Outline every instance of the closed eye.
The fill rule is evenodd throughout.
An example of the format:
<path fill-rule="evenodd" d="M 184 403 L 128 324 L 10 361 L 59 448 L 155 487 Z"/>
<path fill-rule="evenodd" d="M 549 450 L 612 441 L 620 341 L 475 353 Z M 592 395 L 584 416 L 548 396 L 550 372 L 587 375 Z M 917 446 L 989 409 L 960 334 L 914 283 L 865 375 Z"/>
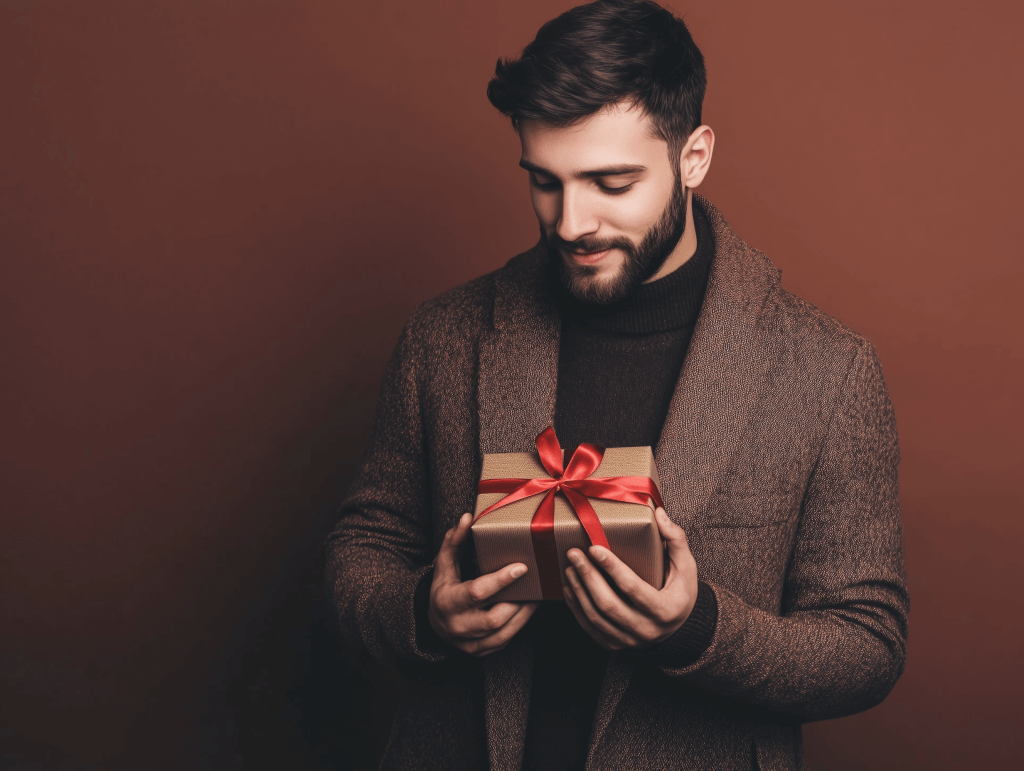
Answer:
<path fill-rule="evenodd" d="M 529 176 L 531 185 L 537 189 L 544 191 L 552 191 L 556 190 L 560 187 L 560 183 L 556 181 L 543 181 L 534 174 L 532 172 Z"/>
<path fill-rule="evenodd" d="M 609 186 L 599 183 L 598 185 L 602 192 L 611 195 L 620 195 L 626 193 L 633 187 L 634 183 L 630 183 L 626 185 L 617 187 Z"/>

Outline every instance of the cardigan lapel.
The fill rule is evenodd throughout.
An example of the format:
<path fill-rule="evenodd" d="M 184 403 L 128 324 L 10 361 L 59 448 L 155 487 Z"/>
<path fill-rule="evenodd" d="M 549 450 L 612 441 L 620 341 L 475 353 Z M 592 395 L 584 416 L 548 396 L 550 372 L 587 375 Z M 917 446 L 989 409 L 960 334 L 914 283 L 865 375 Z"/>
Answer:
<path fill-rule="evenodd" d="M 737 448 L 775 353 L 762 309 L 770 292 L 779 285 L 779 273 L 763 254 L 748 246 L 734 234 L 719 212 L 709 202 L 700 198 L 715 234 L 716 250 L 704 303 L 679 382 L 674 393 L 655 455 L 669 515 L 684 528 L 702 521 L 709 500 Z"/>
<path fill-rule="evenodd" d="M 481 336 L 478 398 L 481 454 L 532 451 L 538 434 L 553 422 L 555 404 L 560 320 L 543 265 L 543 256 L 538 248 L 510 260 L 504 269 L 495 273 L 495 295 L 493 327 Z"/>
<path fill-rule="evenodd" d="M 533 451 L 537 435 L 554 421 L 560 321 L 543 268 L 543 254 L 537 249 L 512 259 L 503 270 L 496 272 L 493 326 L 481 339 L 478 389 L 480 454 Z M 490 768 L 495 771 L 519 768 L 524 746 L 535 642 L 529 630 L 525 630 L 502 651 L 484 658 L 485 712 Z"/>
<path fill-rule="evenodd" d="M 675 390 L 655 454 L 666 510 L 672 519 L 686 529 L 702 520 L 709 500 L 736 449 L 749 418 L 749 412 L 762 387 L 770 359 L 769 340 L 761 317 L 765 299 L 779 282 L 779 273 L 763 254 L 746 245 L 735 235 L 719 212 L 707 200 L 695 195 L 708 215 L 715 238 L 715 256 L 702 309 L 681 376 Z M 633 667 L 617 653 L 610 656 L 598 703 L 587 766 L 592 768 L 598 746 L 628 685 Z"/>

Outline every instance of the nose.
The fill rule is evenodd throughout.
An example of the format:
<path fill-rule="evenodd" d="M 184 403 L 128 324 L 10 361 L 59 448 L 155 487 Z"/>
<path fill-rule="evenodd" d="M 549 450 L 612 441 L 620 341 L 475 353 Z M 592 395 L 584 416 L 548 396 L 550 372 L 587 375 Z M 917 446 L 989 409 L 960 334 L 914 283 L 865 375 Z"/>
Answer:
<path fill-rule="evenodd" d="M 565 241 L 572 242 L 584 236 L 595 233 L 599 226 L 599 221 L 592 207 L 588 206 L 582 191 L 575 191 L 568 184 L 563 190 L 560 215 L 556 227 L 557 234 Z"/>

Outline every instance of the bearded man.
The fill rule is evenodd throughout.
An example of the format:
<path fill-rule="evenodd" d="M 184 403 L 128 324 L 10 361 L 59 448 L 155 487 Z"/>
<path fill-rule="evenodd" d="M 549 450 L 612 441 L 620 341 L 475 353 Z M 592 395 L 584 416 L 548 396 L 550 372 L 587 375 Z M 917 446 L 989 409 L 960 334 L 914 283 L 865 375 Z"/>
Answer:
<path fill-rule="evenodd" d="M 329 546 L 328 584 L 341 627 L 350 640 L 407 672 L 413 685 L 394 726 L 382 767 L 464 769 L 803 769 L 800 723 L 851 714 L 880 703 L 903 672 L 908 608 L 897 492 L 898 447 L 894 417 L 875 350 L 863 337 L 781 288 L 779 274 L 765 256 L 738 239 L 714 205 L 693 193 L 709 171 L 715 135 L 700 119 L 706 79 L 703 59 L 682 21 L 650 1 L 601 0 L 572 10 L 544 25 L 518 60 L 499 62 L 487 96 L 517 129 L 541 235 L 538 245 L 498 270 L 422 304 L 410 318 L 384 376 L 374 427 Z M 660 590 L 646 583 L 606 548 L 571 549 L 564 603 L 494 603 L 492 596 L 527 572 L 522 562 L 475 578 L 467 537 L 483 453 L 530 451 L 537 435 L 552 423 L 568 454 L 580 443 L 654 447 L 665 507 L 655 514 L 666 549 L 666 577 Z"/>

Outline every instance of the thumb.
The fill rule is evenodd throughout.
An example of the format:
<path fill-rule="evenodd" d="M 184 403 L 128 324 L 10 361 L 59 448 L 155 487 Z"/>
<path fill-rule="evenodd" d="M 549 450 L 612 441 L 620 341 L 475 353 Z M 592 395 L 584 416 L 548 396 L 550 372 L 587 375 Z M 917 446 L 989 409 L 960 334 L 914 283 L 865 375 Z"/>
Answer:
<path fill-rule="evenodd" d="M 663 508 L 658 507 L 655 512 L 655 517 L 661 536 L 666 542 L 670 562 L 678 569 L 683 567 L 693 559 L 684 530 L 669 518 Z"/>
<path fill-rule="evenodd" d="M 443 583 L 458 583 L 461 579 L 458 563 L 458 548 L 464 541 L 469 531 L 473 516 L 467 513 L 462 516 L 456 526 L 446 532 L 440 549 L 434 563 L 435 578 Z"/>

